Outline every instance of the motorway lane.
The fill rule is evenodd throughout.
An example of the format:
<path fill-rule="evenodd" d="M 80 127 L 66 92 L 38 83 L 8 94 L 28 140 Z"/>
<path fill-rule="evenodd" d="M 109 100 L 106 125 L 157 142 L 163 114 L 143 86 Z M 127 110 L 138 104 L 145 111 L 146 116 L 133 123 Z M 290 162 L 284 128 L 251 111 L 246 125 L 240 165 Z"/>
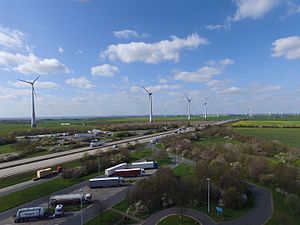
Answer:
<path fill-rule="evenodd" d="M 64 156 L 49 159 L 30 163 L 13 167 L 9 168 L 1 169 L 0 172 L 0 178 L 2 178 L 30 171 L 37 170 L 43 168 L 51 167 L 52 166 L 61 164 L 75 160 L 79 159 L 84 156 L 84 155 L 87 151 L 83 152 L 81 152 Z M 90 154 L 95 154 L 100 151 L 106 151 L 111 149 L 111 147 L 101 147 L 103 148 L 94 149 L 87 152 Z M 145 137 L 137 139 L 140 143 L 146 143 L 152 140 L 153 139 L 153 135 L 149 137 Z M 126 141 L 129 143 L 133 142 L 135 142 L 131 140 L 136 140 L 136 138 L 134 138 Z M 154 137 L 161 137 L 168 134 L 169 132 L 166 134 L 161 134 Z M 123 143 L 125 142 L 124 140 Z"/>

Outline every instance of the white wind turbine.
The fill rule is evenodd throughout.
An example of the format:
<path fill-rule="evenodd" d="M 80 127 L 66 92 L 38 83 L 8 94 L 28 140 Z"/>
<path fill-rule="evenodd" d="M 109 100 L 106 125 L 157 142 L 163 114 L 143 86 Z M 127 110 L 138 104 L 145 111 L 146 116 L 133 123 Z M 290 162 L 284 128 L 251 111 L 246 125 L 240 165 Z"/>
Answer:
<path fill-rule="evenodd" d="M 204 118 L 207 119 L 207 100 L 205 96 L 204 103 L 203 104 L 205 108 L 204 111 Z"/>
<path fill-rule="evenodd" d="M 31 82 L 29 81 L 18 79 L 20 81 L 31 85 L 32 99 L 32 112 L 31 123 L 31 127 L 36 127 L 35 113 L 35 109 L 34 96 L 36 93 L 34 87 L 35 82 L 39 79 L 40 76 L 38 76 L 35 80 Z"/>
<path fill-rule="evenodd" d="M 190 120 L 191 119 L 190 114 L 190 105 L 192 98 L 188 98 L 188 97 L 186 94 L 187 106 L 188 116 L 188 120 Z"/>
<path fill-rule="evenodd" d="M 150 105 L 150 112 L 149 117 L 149 121 L 151 124 L 153 120 L 153 116 L 152 112 L 153 114 L 152 103 L 152 92 L 148 90 L 144 87 L 143 88 L 147 93 L 149 97 Z"/>

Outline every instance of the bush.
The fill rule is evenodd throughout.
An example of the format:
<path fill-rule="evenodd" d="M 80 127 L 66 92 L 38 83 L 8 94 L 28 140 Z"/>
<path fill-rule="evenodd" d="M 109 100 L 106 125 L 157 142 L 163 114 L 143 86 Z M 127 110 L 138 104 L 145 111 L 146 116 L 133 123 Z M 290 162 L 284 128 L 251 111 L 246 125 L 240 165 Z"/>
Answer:
<path fill-rule="evenodd" d="M 292 211 L 296 213 L 300 213 L 300 198 L 295 194 L 289 194 L 285 199 L 285 203 L 288 208 Z"/>
<path fill-rule="evenodd" d="M 224 190 L 222 194 L 222 198 L 224 205 L 231 208 L 235 208 L 237 209 L 242 207 L 242 195 L 238 192 L 236 188 L 232 187 L 229 188 Z"/>

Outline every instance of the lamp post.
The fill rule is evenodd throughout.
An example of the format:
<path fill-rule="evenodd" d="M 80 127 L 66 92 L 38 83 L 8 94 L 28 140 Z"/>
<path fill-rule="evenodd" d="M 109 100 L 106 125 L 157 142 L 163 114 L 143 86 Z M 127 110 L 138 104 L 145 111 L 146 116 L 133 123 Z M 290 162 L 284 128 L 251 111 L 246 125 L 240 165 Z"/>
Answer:
<path fill-rule="evenodd" d="M 97 157 L 98 165 L 98 174 L 100 174 L 100 168 L 101 170 L 100 163 L 100 154 L 96 155 L 99 157 Z"/>
<path fill-rule="evenodd" d="M 208 191 L 207 189 L 208 193 L 207 199 L 208 198 L 207 200 L 208 204 L 207 208 L 208 206 L 207 211 L 209 214 L 210 212 L 210 178 L 207 178 L 207 185 Z"/>

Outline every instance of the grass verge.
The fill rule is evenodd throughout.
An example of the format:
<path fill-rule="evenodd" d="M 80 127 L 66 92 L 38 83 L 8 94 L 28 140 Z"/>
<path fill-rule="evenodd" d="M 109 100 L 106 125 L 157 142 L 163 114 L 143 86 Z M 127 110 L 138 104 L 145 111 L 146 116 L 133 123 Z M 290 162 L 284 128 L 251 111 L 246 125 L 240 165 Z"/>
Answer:
<path fill-rule="evenodd" d="M 114 224 L 118 221 L 121 220 L 122 216 L 122 215 L 116 212 L 108 210 L 109 211 L 103 212 L 105 213 L 100 214 L 93 219 L 84 224 L 87 225 L 100 225 L 98 224 L 105 225 L 110 225 Z"/>
<path fill-rule="evenodd" d="M 170 216 L 165 218 L 158 223 L 158 225 L 194 225 L 200 225 L 197 221 L 192 218 L 188 216 L 180 215 L 172 215 Z"/>

